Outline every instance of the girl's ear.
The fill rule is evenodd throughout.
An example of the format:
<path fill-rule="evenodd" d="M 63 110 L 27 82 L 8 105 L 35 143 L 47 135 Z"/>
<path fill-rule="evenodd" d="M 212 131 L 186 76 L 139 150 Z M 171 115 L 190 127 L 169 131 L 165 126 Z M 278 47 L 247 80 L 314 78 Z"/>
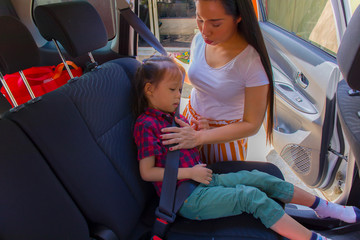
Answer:
<path fill-rule="evenodd" d="M 150 83 L 146 83 L 144 88 L 144 92 L 146 96 L 151 96 L 153 91 L 153 85 Z"/>

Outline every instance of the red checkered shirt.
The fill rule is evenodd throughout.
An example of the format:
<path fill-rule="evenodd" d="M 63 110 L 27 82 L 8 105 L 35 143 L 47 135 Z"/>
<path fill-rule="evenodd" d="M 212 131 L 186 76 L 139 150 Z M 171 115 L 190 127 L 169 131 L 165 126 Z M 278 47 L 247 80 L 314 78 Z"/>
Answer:
<path fill-rule="evenodd" d="M 134 129 L 134 136 L 138 151 L 138 160 L 140 161 L 146 157 L 155 156 L 155 166 L 158 167 L 165 168 L 165 164 L 168 148 L 162 144 L 160 137 L 162 128 L 169 127 L 171 126 L 173 118 L 173 114 L 168 114 L 161 111 L 155 109 L 147 108 L 144 113 L 143 113 L 137 118 Z M 180 149 L 179 168 L 183 168 L 192 167 L 199 163 L 200 163 L 200 157 L 197 147 L 192 149 Z M 160 196 L 162 186 L 162 182 L 153 182 L 158 195 Z M 187 122 L 187 120 L 182 116 L 180 116 L 181 120 Z M 178 184 L 183 181 L 185 180 L 179 180 Z"/>

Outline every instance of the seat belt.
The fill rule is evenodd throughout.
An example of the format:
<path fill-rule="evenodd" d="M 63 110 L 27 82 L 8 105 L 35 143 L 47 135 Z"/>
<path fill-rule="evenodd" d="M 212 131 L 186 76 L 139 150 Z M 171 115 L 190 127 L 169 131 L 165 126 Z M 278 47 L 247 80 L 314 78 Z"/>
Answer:
<path fill-rule="evenodd" d="M 165 168 L 162 189 L 160 197 L 159 205 L 156 209 L 155 214 L 156 218 L 153 227 L 153 235 L 152 240 L 158 240 L 163 239 L 167 230 L 169 225 L 175 221 L 176 215 L 176 211 L 174 211 L 174 204 L 176 188 L 178 171 L 180 151 L 176 150 L 174 151 L 168 151 L 166 158 Z M 178 126 L 173 119 L 173 121 L 172 126 Z"/>
<path fill-rule="evenodd" d="M 153 34 L 139 17 L 129 8 L 125 8 L 120 10 L 120 13 L 134 30 L 151 46 L 164 56 L 167 56 L 167 52 L 158 40 Z"/>
<path fill-rule="evenodd" d="M 155 213 L 156 219 L 153 228 L 153 233 L 152 240 L 161 240 L 165 235 L 169 225 L 175 221 L 177 211 L 179 210 L 185 200 L 197 186 L 197 183 L 193 181 L 189 181 L 183 182 L 178 188 L 176 188 L 178 172 L 180 151 L 177 150 L 173 151 L 168 151 L 166 158 L 165 168 L 160 201 Z M 164 56 L 167 56 L 167 52 L 149 29 L 133 11 L 129 8 L 123 8 L 120 13 L 129 24 L 146 42 Z M 180 118 L 179 109 L 179 105 L 174 113 L 176 117 Z M 175 116 L 172 122 L 172 126 L 179 127 L 175 121 Z"/>
<path fill-rule="evenodd" d="M 164 175 L 161 194 L 159 204 L 155 212 L 156 218 L 154 223 L 153 228 L 152 240 L 160 240 L 164 238 L 168 229 L 170 224 L 174 222 L 176 217 L 176 214 L 184 202 L 193 191 L 198 184 L 197 182 L 190 180 L 181 183 L 179 187 L 176 187 L 177 183 L 178 170 L 179 164 L 180 150 L 176 150 L 167 152 Z M 175 115 L 172 122 L 172 126 L 179 127 L 179 125 L 175 121 L 175 117 L 180 118 L 179 110 L 180 104 L 175 111 Z M 185 75 L 183 78 L 183 83 L 184 81 Z"/>
<path fill-rule="evenodd" d="M 92 237 L 94 237 L 94 239 L 109 240 L 119 240 L 119 239 L 115 233 L 110 229 L 104 226 L 96 224 L 91 224 L 90 227 L 90 232 Z"/>
<path fill-rule="evenodd" d="M 177 181 L 179 162 L 180 150 L 176 150 L 174 151 L 168 151 L 166 158 L 165 168 L 163 181 L 159 204 L 155 212 L 156 219 L 154 223 L 153 228 L 152 240 L 162 240 L 165 236 L 170 224 L 174 222 L 176 217 L 176 214 L 184 202 L 196 187 L 198 184 L 197 182 L 190 180 L 184 182 L 180 184 L 178 188 L 176 187 Z M 171 125 L 179 127 L 176 122 L 175 123 L 175 116 Z M 175 115 L 177 117 L 179 118 L 179 109 L 177 109 Z"/>

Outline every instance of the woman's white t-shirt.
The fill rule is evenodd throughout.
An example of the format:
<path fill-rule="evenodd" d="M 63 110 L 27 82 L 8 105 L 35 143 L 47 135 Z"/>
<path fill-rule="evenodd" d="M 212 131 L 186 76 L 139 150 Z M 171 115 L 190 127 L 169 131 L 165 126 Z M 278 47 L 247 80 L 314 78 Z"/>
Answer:
<path fill-rule="evenodd" d="M 194 37 L 191 47 L 190 54 L 190 67 L 188 73 L 189 78 L 194 88 L 192 89 L 190 102 L 193 109 L 200 115 L 206 118 L 214 120 L 229 120 L 242 119 L 244 113 L 245 87 L 254 87 L 269 84 L 268 78 L 261 62 L 260 56 L 257 52 L 250 44 L 238 55 L 223 66 L 218 68 L 213 68 L 208 65 L 205 58 L 205 47 L 206 45 L 200 33 Z"/>

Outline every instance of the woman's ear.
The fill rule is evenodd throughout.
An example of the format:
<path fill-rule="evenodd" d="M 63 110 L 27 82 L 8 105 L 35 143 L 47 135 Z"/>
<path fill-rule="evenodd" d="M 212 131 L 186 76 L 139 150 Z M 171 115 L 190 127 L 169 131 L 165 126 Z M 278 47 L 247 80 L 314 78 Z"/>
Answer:
<path fill-rule="evenodd" d="M 146 96 L 151 96 L 153 91 L 153 85 L 150 83 L 146 83 L 144 88 L 144 92 Z"/>
<path fill-rule="evenodd" d="M 243 18 L 239 17 L 236 19 L 236 24 L 240 23 L 242 19 Z"/>

